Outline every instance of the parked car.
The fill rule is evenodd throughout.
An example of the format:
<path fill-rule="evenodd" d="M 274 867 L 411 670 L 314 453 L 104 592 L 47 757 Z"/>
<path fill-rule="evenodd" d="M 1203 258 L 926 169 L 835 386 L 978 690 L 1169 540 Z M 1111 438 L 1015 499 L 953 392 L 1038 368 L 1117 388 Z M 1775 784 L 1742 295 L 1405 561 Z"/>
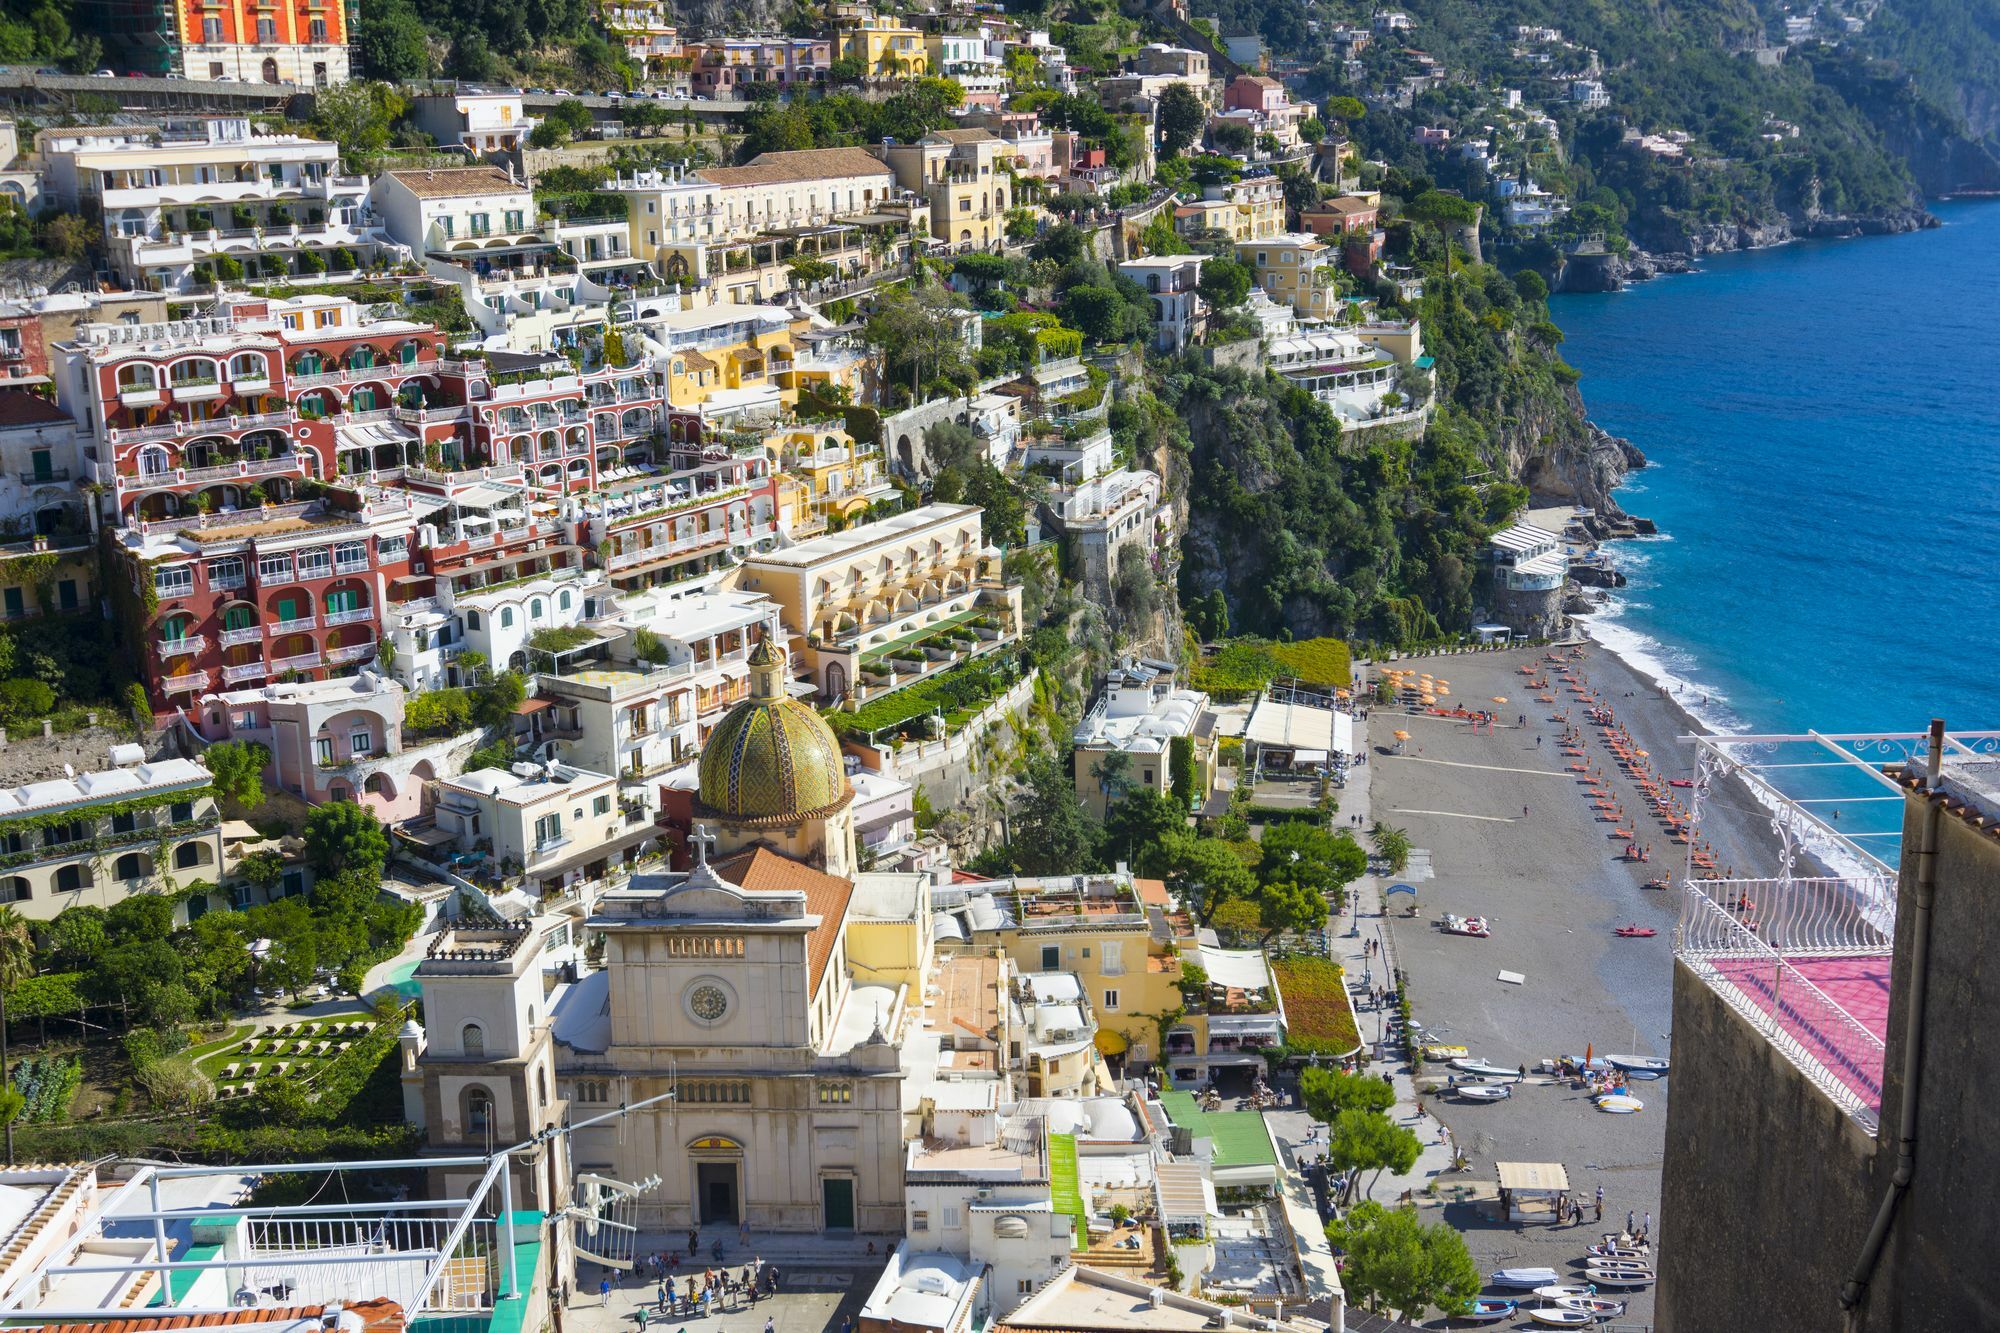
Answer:
<path fill-rule="evenodd" d="M 92 72 L 91 77 L 98 78 L 113 78 L 117 77 L 114 71 L 107 68 L 100 68 Z"/>

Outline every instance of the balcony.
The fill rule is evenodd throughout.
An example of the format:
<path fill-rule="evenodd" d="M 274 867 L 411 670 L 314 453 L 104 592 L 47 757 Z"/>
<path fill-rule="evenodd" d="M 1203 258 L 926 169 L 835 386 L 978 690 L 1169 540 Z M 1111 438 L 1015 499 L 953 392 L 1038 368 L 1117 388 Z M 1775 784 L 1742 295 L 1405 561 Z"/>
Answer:
<path fill-rule="evenodd" d="M 315 615 L 308 614 L 297 618 L 272 622 L 270 626 L 273 632 L 279 634 L 311 630 L 317 627 L 318 621 Z"/>
<path fill-rule="evenodd" d="M 206 637 L 197 635 L 178 639 L 162 640 L 158 642 L 158 651 L 163 658 L 200 653 L 206 646 Z"/>
<path fill-rule="evenodd" d="M 188 674 L 169 677 L 162 681 L 161 686 L 164 693 L 171 695 L 199 690 L 205 688 L 208 682 L 208 673 L 204 671 L 196 671 Z"/>
<path fill-rule="evenodd" d="M 223 681 L 227 684 L 236 684 L 252 680 L 266 678 L 271 670 L 262 660 L 241 664 L 224 666 L 221 671 Z"/>
<path fill-rule="evenodd" d="M 284 658 L 271 659 L 269 666 L 273 673 L 314 669 L 322 665 L 322 656 L 317 650 Z"/>
<path fill-rule="evenodd" d="M 194 380 L 172 383 L 172 395 L 176 402 L 207 401 L 218 399 L 223 396 L 225 388 L 218 380 Z"/>
<path fill-rule="evenodd" d="M 222 630 L 218 636 L 218 645 L 224 648 L 261 643 L 263 639 L 263 630 L 260 624 L 247 627 Z M 218 586 L 212 579 L 211 588 Z M 235 586 L 243 586 L 240 579 Z"/>
<path fill-rule="evenodd" d="M 143 385 L 121 389 L 118 396 L 121 404 L 128 407 L 156 405 L 163 401 L 162 391 L 158 385 Z"/>
<path fill-rule="evenodd" d="M 156 473 L 142 479 L 143 484 L 154 485 L 222 481 L 245 477 L 299 472 L 301 460 L 298 455 L 288 454 L 277 458 L 240 461 L 205 467 L 178 469 L 170 473 Z"/>
<path fill-rule="evenodd" d="M 330 561 L 320 561 L 308 564 L 304 562 L 298 563 L 295 579 L 301 581 L 324 579 L 332 576 L 332 565 Z"/>
<path fill-rule="evenodd" d="M 327 612 L 321 618 L 322 623 L 328 627 L 373 621 L 375 613 L 373 605 L 344 610 Z"/>
<path fill-rule="evenodd" d="M 366 660 L 373 657 L 376 652 L 376 646 L 371 642 L 362 644 L 338 646 L 328 649 L 324 656 L 329 665 L 339 665 Z"/>
<path fill-rule="evenodd" d="M 113 444 L 139 443 L 194 435 L 271 428 L 282 429 L 290 427 L 292 416 L 288 410 L 261 414 L 230 416 L 207 421 L 177 421 L 142 427 L 112 428 L 107 432 Z M 157 390 L 153 390 L 153 399 L 136 401 L 121 394 L 121 401 L 133 406 L 159 401 Z"/>

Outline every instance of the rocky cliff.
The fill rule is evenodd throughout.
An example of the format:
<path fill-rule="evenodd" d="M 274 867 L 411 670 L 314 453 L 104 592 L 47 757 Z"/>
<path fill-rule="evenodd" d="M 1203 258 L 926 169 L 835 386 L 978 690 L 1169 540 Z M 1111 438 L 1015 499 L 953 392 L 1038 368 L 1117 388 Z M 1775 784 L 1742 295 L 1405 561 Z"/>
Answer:
<path fill-rule="evenodd" d="M 787 20 L 797 12 L 797 6 L 789 0 L 669 0 L 669 9 L 684 36 L 706 37 L 734 33 L 783 31 Z"/>

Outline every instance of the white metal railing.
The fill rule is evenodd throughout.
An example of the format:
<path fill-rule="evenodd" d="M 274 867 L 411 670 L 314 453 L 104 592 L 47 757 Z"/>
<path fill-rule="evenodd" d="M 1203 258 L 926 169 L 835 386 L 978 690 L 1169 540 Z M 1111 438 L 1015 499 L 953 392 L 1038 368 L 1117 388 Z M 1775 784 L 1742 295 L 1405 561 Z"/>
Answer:
<path fill-rule="evenodd" d="M 262 641 L 264 631 L 262 625 L 222 630 L 218 635 L 218 644 L 222 647 L 230 647 L 253 643 L 258 643 Z"/>
<path fill-rule="evenodd" d="M 242 416 L 230 416 L 206 420 L 177 421 L 140 427 L 112 428 L 106 433 L 113 444 L 134 443 L 205 434 L 267 428 L 281 428 L 290 425 L 292 415 L 288 410 Z"/>
<path fill-rule="evenodd" d="M 206 637 L 197 635 L 176 639 L 159 640 L 158 649 L 162 658 L 199 653 L 206 647 Z"/>
<path fill-rule="evenodd" d="M 317 616 L 309 613 L 295 618 L 268 622 L 269 627 L 273 633 L 286 633 L 311 630 L 318 627 Z"/>
<path fill-rule="evenodd" d="M 374 619 L 374 609 L 372 605 L 343 610 L 326 612 L 321 618 L 322 623 L 328 627 L 370 621 Z"/>
<path fill-rule="evenodd" d="M 271 671 L 279 673 L 294 670 L 314 669 L 322 664 L 322 656 L 317 650 L 289 657 L 272 659 L 270 663 Z"/>
<path fill-rule="evenodd" d="M 489 1311 L 493 1304 L 491 1257 L 499 1251 L 496 1224 L 492 1219 L 470 1219 L 462 1234 L 454 1234 L 462 1219 L 454 1217 L 365 1216 L 345 1218 L 254 1218 L 249 1221 L 248 1246 L 240 1264 L 231 1264 L 228 1274 L 239 1288 L 285 1290 L 285 1299 L 316 1304 L 351 1298 L 355 1291 L 379 1292 L 409 1311 L 424 1297 L 424 1310 L 435 1315 Z M 346 1263 L 300 1262 L 345 1259 Z M 428 1285 L 434 1271 L 437 1284 Z"/>
<path fill-rule="evenodd" d="M 197 690 L 205 687 L 208 680 L 208 673 L 204 671 L 197 671 L 189 674 L 170 677 L 163 680 L 162 687 L 167 694 L 174 694 Z"/>
<path fill-rule="evenodd" d="M 1852 943 L 1782 952 L 1761 936 L 1762 924 L 1754 918 L 1765 904 L 1755 898 L 1709 896 L 1722 884 L 1726 896 L 1752 884 L 1781 888 L 1778 881 L 1693 881 L 1684 885 L 1682 912 L 1675 939 L 1675 955 L 1837 1105 L 1872 1135 L 1879 1129 L 1886 1043 L 1802 971 L 1799 964 L 1877 955 L 1886 973 L 1890 945 L 1885 941 L 1865 950 L 1860 943 L 1865 932 L 1879 933 L 1857 913 L 1851 919 L 1866 929 L 1836 932 L 1850 937 Z"/>
<path fill-rule="evenodd" d="M 326 650 L 325 657 L 330 664 L 343 664 L 363 660 L 374 656 L 377 648 L 371 642 L 357 645 L 336 646 Z"/>
<path fill-rule="evenodd" d="M 222 677 L 225 682 L 233 684 L 248 680 L 264 678 L 270 674 L 270 668 L 260 660 L 242 664 L 226 665 L 222 668 Z"/>
<path fill-rule="evenodd" d="M 289 375 L 287 382 L 289 388 L 302 389 L 343 385 L 369 379 L 411 374 L 430 370 L 436 363 L 402 362 L 385 363 L 367 367 Z"/>
<path fill-rule="evenodd" d="M 1675 940 L 1678 951 L 1698 954 L 1716 950 L 1733 951 L 1740 947 L 1739 922 L 1754 921 L 1757 946 L 1775 953 L 1818 956 L 1875 955 L 1891 949 L 1897 880 L 1886 874 L 1847 878 L 1741 879 L 1708 879 L 1690 882 Z M 1703 904 L 1722 907 L 1720 913 L 1698 910 Z"/>

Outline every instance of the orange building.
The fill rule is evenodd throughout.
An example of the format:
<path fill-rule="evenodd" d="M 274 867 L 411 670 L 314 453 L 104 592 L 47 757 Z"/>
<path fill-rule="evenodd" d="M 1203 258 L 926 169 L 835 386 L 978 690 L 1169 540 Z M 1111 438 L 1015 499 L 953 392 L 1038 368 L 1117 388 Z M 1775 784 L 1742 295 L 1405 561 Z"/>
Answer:
<path fill-rule="evenodd" d="M 183 72 L 190 79 L 228 79 L 246 82 L 322 87 L 346 81 L 349 76 L 348 29 L 344 0 L 300 0 L 295 4 L 273 4 L 266 0 L 177 0 Z"/>

